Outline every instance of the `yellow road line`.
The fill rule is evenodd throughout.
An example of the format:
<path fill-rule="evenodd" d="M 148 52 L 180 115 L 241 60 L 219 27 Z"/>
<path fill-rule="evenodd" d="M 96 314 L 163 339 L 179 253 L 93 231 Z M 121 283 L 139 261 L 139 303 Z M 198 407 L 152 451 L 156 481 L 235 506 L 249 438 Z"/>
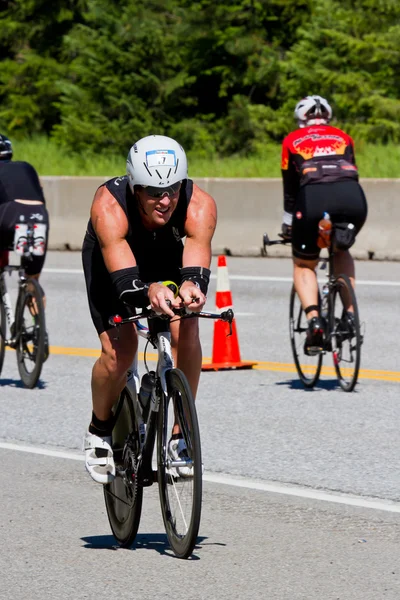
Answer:
<path fill-rule="evenodd" d="M 382 370 L 360 369 L 359 374 L 359 378 L 366 379 L 383 380 L 400 382 L 400 372 Z M 263 370 L 285 372 L 296 372 L 296 368 L 294 364 L 289 363 L 269 362 L 259 361 L 254 368 L 259 370 Z M 333 366 L 323 366 L 321 370 L 321 375 L 335 376 L 336 372 Z M 306 374 L 311 374 L 315 371 L 315 367 L 307 365 L 301 365 Z M 345 368 L 342 371 L 345 376 L 350 375 L 353 370 Z"/>
<path fill-rule="evenodd" d="M 84 356 L 89 357 L 99 357 L 100 351 L 96 349 L 55 346 L 50 346 L 50 354 L 56 355 Z M 364 379 L 381 380 L 385 381 L 400 382 L 400 372 L 383 370 L 360 369 L 359 378 Z M 296 373 L 296 368 L 294 364 L 290 363 L 263 361 L 258 361 L 254 368 L 260 370 L 280 372 Z M 322 366 L 321 375 L 335 376 L 335 370 L 333 366 Z M 157 360 L 157 354 L 147 352 L 146 355 L 149 361 Z M 316 369 L 308 365 L 303 365 L 305 372 L 312 373 Z M 211 362 L 211 357 L 204 357 L 203 362 L 206 364 Z M 139 352 L 139 360 L 144 360 L 144 352 Z M 348 374 L 352 371 L 348 369 L 343 369 L 344 374 Z"/>

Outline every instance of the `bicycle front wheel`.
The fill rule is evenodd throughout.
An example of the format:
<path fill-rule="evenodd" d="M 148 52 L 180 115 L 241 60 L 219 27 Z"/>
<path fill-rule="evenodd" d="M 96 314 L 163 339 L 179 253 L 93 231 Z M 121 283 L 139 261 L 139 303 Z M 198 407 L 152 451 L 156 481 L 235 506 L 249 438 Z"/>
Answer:
<path fill-rule="evenodd" d="M 168 540 L 175 555 L 180 558 L 187 558 L 192 552 L 196 543 L 201 517 L 202 489 L 202 464 L 200 435 L 195 405 L 191 391 L 185 375 L 178 369 L 172 369 L 167 374 L 167 382 L 168 394 L 160 404 L 158 420 L 157 452 L 158 464 L 158 480 L 161 509 Z M 180 448 L 187 447 L 179 453 L 179 457 L 171 453 L 170 442 L 175 443 L 171 438 L 172 431 L 175 424 L 179 425 L 182 437 Z"/>
<path fill-rule="evenodd" d="M 360 366 L 362 337 L 361 339 L 359 316 L 356 298 L 350 279 L 347 275 L 342 274 L 338 276 L 334 285 L 332 293 L 331 308 L 331 323 L 332 349 L 334 365 L 339 383 L 341 387 L 344 391 L 349 392 L 353 390 L 357 382 Z M 353 312 L 346 310 L 351 304 L 353 307 Z"/>
<path fill-rule="evenodd" d="M 310 388 L 314 387 L 319 378 L 322 366 L 323 356 L 321 352 L 313 356 L 309 356 L 305 354 L 304 350 L 308 326 L 308 322 L 300 301 L 300 300 L 293 285 L 291 292 L 290 299 L 290 307 L 289 322 L 291 346 L 296 369 L 300 379 L 306 388 Z"/>
<path fill-rule="evenodd" d="M 0 295 L 0 373 L 1 373 L 3 365 L 5 353 L 6 327 L 6 316 L 4 304 L 2 299 Z"/>
<path fill-rule="evenodd" d="M 28 388 L 34 388 L 40 376 L 45 356 L 45 339 L 46 333 L 44 305 L 41 288 L 35 279 L 28 279 L 25 283 L 21 284 L 19 291 L 17 302 L 15 322 L 15 329 L 17 341 L 16 347 L 17 363 L 19 372 L 24 385 Z"/>
<path fill-rule="evenodd" d="M 137 467 L 137 459 L 140 449 L 139 434 L 131 398 L 124 388 L 114 411 L 116 419 L 112 434 L 112 445 L 114 458 L 116 466 L 116 476 L 110 484 L 104 485 L 104 495 L 107 513 L 112 532 L 120 545 L 124 547 L 130 547 L 137 534 L 141 516 L 143 489 L 138 483 L 136 475 Z"/>

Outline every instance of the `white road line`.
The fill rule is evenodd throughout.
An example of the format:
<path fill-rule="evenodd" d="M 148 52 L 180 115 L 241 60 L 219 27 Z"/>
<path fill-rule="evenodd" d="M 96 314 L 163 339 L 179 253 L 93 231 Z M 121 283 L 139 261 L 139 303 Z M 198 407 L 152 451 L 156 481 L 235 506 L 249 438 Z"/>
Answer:
<path fill-rule="evenodd" d="M 364 508 L 389 512 L 400 513 L 400 503 L 390 501 L 371 498 L 353 496 L 346 494 L 338 494 L 305 488 L 299 486 L 295 486 L 264 482 L 259 480 L 254 480 L 222 474 L 217 474 L 205 473 L 203 476 L 204 481 L 214 483 L 236 487 L 273 493 L 319 501 L 323 501 Z M 7 450 L 17 451 L 53 457 L 80 461 L 84 460 L 83 454 L 76 452 L 65 452 L 38 447 L 21 445 L 12 443 L 0 442 L 0 448 Z"/>
<path fill-rule="evenodd" d="M 0 442 L 0 448 L 7 450 L 11 450 L 24 452 L 59 458 L 63 458 L 73 460 L 83 461 L 84 459 L 83 454 L 81 453 L 66 452 L 31 446 L 27 446 L 23 445 L 5 442 Z"/>
<path fill-rule="evenodd" d="M 229 275 L 229 280 L 264 282 L 275 282 L 292 283 L 292 277 L 264 276 L 240 275 Z M 367 280 L 357 280 L 357 285 L 382 286 L 387 286 L 400 287 L 400 281 L 389 281 Z M 42 273 L 69 274 L 79 274 L 83 275 L 83 269 L 68 269 L 48 268 L 44 268 Z M 216 279 L 216 274 L 212 274 L 210 279 Z M 324 281 L 324 277 L 319 280 Z"/>

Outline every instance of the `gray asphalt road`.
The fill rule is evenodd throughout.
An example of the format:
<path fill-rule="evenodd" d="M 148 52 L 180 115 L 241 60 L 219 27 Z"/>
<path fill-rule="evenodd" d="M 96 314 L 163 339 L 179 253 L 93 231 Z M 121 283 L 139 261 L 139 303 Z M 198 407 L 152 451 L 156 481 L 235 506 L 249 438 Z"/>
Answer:
<path fill-rule="evenodd" d="M 51 345 L 60 348 L 45 364 L 39 388 L 27 391 L 21 387 L 13 353 L 8 351 L 0 381 L 0 452 L 3 464 L 0 500 L 2 507 L 0 524 L 5 551 L 0 559 L 1 597 L 26 598 L 36 595 L 43 598 L 88 598 L 111 593 L 124 599 L 139 593 L 144 599 L 169 592 L 177 597 L 248 598 L 366 599 L 399 598 L 398 555 L 398 518 L 396 514 L 252 490 L 253 480 L 290 484 L 296 490 L 326 490 L 331 493 L 351 494 L 361 499 L 375 497 L 387 503 L 400 500 L 399 453 L 399 332 L 398 311 L 400 292 L 400 283 L 400 263 L 357 263 L 359 285 L 357 289 L 361 315 L 367 326 L 362 362 L 363 369 L 388 371 L 389 380 L 362 378 L 354 393 L 343 394 L 332 377 L 324 377 L 315 391 L 304 391 L 294 373 L 269 370 L 268 365 L 258 370 L 203 373 L 197 402 L 206 473 L 224 473 L 245 478 L 249 489 L 207 483 L 199 548 L 193 561 L 183 563 L 170 557 L 163 532 L 155 488 L 149 491 L 137 548 L 131 551 L 116 550 L 106 519 L 100 489 L 87 478 L 81 462 L 5 449 L 3 442 L 77 452 L 90 414 L 90 373 L 95 357 L 67 355 L 63 348 L 99 348 L 88 313 L 83 278 L 79 273 L 57 271 L 80 268 L 79 254 L 50 252 L 42 280 L 48 296 L 47 318 Z M 292 364 L 287 328 L 289 282 L 275 279 L 291 277 L 290 261 L 269 259 L 242 259 L 229 257 L 228 263 L 242 359 Z M 204 356 L 211 356 L 213 324 L 201 322 Z M 209 308 L 213 309 L 216 279 L 212 279 Z"/>
<path fill-rule="evenodd" d="M 110 533 L 100 490 L 83 472 L 81 462 L 2 451 L 2 517 L 0 527 L 3 551 L 0 558 L 1 598 L 24 600 L 35 598 L 55 599 L 116 598 L 126 600 L 137 597 L 147 600 L 163 597 L 203 599 L 273 599 L 375 600 L 379 598 L 395 600 L 399 597 L 398 518 L 390 514 L 333 505 L 206 484 L 202 525 L 193 560 L 182 561 L 172 556 L 163 533 L 156 488 L 146 489 L 143 515 L 136 545 L 130 550 L 119 549 Z"/>

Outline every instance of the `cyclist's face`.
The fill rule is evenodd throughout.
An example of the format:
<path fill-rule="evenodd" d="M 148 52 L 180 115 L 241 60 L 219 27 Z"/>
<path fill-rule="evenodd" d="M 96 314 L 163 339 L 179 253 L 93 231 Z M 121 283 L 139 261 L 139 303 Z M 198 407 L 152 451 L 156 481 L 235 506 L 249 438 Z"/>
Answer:
<path fill-rule="evenodd" d="M 158 189 L 156 194 L 161 197 L 154 197 L 148 192 L 147 188 L 138 187 L 136 191 L 138 196 L 139 205 L 141 206 L 144 219 L 152 226 L 163 226 L 169 221 L 177 205 L 180 191 L 180 185 L 174 189 L 166 188 L 165 193 L 162 193 L 162 190 Z"/>

